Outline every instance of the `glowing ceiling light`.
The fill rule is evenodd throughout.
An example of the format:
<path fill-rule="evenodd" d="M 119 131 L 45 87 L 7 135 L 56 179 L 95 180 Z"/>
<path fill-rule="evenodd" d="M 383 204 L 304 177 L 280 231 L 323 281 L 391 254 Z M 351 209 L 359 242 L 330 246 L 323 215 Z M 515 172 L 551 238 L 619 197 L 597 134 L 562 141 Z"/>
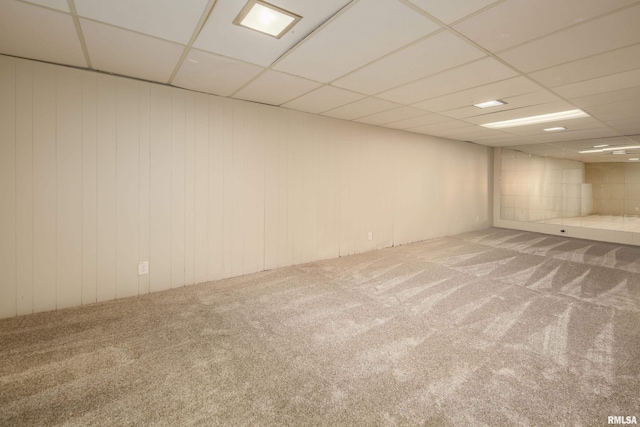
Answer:
<path fill-rule="evenodd" d="M 588 114 L 581 110 L 577 109 L 575 110 L 571 110 L 547 114 L 527 117 L 509 120 L 483 124 L 480 126 L 493 129 L 498 129 L 544 123 L 578 118 L 588 117 Z"/>
<path fill-rule="evenodd" d="M 249 0 L 233 22 L 234 24 L 246 27 L 274 37 L 279 38 L 296 24 L 301 18 L 300 16 L 268 3 L 261 0 Z"/>
<path fill-rule="evenodd" d="M 631 146 L 620 146 L 604 148 L 596 149 L 592 149 L 579 151 L 579 153 L 584 154 L 595 153 L 612 152 L 625 150 L 632 149 L 636 149 L 640 148 L 640 145 L 633 145 Z"/>
<path fill-rule="evenodd" d="M 499 106 L 508 104 L 504 101 L 500 100 L 490 100 L 492 101 L 488 101 L 476 104 L 473 104 L 474 107 L 482 109 Z"/>

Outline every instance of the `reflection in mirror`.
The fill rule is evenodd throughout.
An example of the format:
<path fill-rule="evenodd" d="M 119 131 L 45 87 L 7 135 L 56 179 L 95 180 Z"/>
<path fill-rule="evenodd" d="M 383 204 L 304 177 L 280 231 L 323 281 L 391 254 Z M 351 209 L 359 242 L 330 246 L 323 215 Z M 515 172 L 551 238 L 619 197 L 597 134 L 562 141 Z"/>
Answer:
<path fill-rule="evenodd" d="M 572 141 L 567 143 L 571 148 L 541 144 L 514 147 L 510 149 L 503 148 L 501 152 L 501 183 L 500 216 L 504 220 L 526 221 L 634 232 L 640 233 L 640 159 L 640 143 L 630 139 L 608 138 L 592 141 Z M 629 147 L 622 150 L 613 150 L 620 146 Z M 583 154 L 579 151 L 592 151 Z M 592 152 L 603 148 L 607 150 Z"/>

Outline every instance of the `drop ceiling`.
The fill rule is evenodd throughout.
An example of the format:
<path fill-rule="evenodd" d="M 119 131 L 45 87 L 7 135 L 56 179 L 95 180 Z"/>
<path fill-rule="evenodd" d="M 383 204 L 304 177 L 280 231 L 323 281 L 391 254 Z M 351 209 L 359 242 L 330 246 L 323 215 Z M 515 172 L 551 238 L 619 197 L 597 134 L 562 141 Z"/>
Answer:
<path fill-rule="evenodd" d="M 600 144 L 636 145 L 640 143 L 640 0 L 269 0 L 273 4 L 303 17 L 301 21 L 279 39 L 232 24 L 246 1 L 235 0 L 0 0 L 0 54 L 101 71 L 198 91 L 386 127 L 498 147 L 513 147 L 529 153 L 587 161 L 626 160 L 610 154 L 580 155 L 581 150 Z M 486 123 L 582 108 L 590 117 L 552 123 L 568 129 L 560 132 L 545 132 L 546 124 L 494 130 L 479 126 Z M 507 105 L 479 110 L 471 105 L 494 99 L 506 101 Z"/>

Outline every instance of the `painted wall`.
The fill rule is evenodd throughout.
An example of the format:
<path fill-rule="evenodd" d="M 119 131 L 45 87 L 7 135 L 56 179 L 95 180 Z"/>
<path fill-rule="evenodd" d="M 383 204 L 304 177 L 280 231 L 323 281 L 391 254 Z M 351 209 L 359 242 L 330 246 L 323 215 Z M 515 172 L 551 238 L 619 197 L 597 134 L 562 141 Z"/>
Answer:
<path fill-rule="evenodd" d="M 344 121 L 86 71 L 0 56 L 0 318 L 120 298 L 322 259 L 342 256 L 491 226 L 490 177 L 493 170 L 491 148 Z M 150 275 L 138 276 L 138 262 L 150 261 Z"/>

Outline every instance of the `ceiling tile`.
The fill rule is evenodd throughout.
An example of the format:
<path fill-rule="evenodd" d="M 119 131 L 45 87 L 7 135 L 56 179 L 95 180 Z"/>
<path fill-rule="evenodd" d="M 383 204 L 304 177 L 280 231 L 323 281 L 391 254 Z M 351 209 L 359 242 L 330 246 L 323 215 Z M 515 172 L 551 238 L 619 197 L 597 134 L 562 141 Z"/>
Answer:
<path fill-rule="evenodd" d="M 640 68 L 640 44 L 626 47 L 554 67 L 529 74 L 531 77 L 548 87 L 555 87 L 622 72 Z"/>
<path fill-rule="evenodd" d="M 560 2 L 556 0 L 507 0 L 476 15 L 458 24 L 454 28 L 484 47 L 493 52 L 497 52 L 579 23 L 597 16 L 607 13 L 636 2 L 638 0 L 616 0 L 600 1 L 564 0 Z"/>
<path fill-rule="evenodd" d="M 474 140 L 494 140 L 503 139 L 505 140 L 510 139 L 515 137 L 514 135 L 508 134 L 507 133 L 496 130 L 485 129 L 488 131 L 493 132 L 490 134 L 479 134 L 478 136 L 474 137 Z M 484 128 L 477 127 L 479 128 L 477 129 L 484 129 Z"/>
<path fill-rule="evenodd" d="M 414 106 L 428 111 L 439 112 L 461 108 L 489 100 L 501 99 L 541 90 L 539 85 L 522 76 L 512 78 L 446 95 L 417 103 Z"/>
<path fill-rule="evenodd" d="M 316 82 L 274 71 L 268 70 L 239 91 L 233 94 L 233 97 L 273 105 L 280 105 L 314 89 L 318 88 L 321 84 Z"/>
<path fill-rule="evenodd" d="M 640 5 L 624 10 L 571 28 L 522 45 L 499 54 L 501 58 L 522 71 L 529 72 L 553 66 L 640 42 L 640 31 L 638 31 L 638 22 L 640 22 Z"/>
<path fill-rule="evenodd" d="M 88 18 L 145 34 L 183 44 L 188 43 L 201 17 L 208 2 L 207 0 L 182 0 L 178 2 L 171 0 L 83 0 L 75 0 L 76 10 L 79 16 Z"/>
<path fill-rule="evenodd" d="M 503 137 L 499 137 L 473 140 L 477 143 L 483 145 L 497 147 L 510 147 L 519 145 L 523 145 L 535 143 L 536 142 L 526 138 L 515 136 L 507 136 Z"/>
<path fill-rule="evenodd" d="M 612 127 L 619 131 L 619 132 L 623 134 L 628 135 L 640 134 L 640 123 L 636 122 L 637 123 L 626 125 L 620 125 L 612 124 Z"/>
<path fill-rule="evenodd" d="M 634 98 L 619 102 L 616 102 L 608 104 L 592 106 L 587 109 L 589 113 L 603 120 L 627 117 L 637 117 L 640 122 L 640 99 L 635 97 Z"/>
<path fill-rule="evenodd" d="M 556 87 L 553 90 L 560 95 L 567 98 L 571 98 L 597 94 L 636 86 L 640 86 L 640 69 L 639 69 L 602 77 L 572 84 Z"/>
<path fill-rule="evenodd" d="M 476 116 L 481 116 L 494 113 L 501 111 L 511 110 L 559 101 L 562 99 L 546 90 L 540 90 L 538 91 L 511 97 L 504 97 L 494 98 L 507 102 L 507 104 L 491 108 L 483 109 L 475 107 L 471 104 L 461 108 L 441 112 L 441 114 L 452 118 L 463 119 Z"/>
<path fill-rule="evenodd" d="M 269 0 L 269 3 L 297 14 L 303 17 L 291 30 L 279 39 L 233 24 L 234 20 L 246 3 L 246 0 L 217 0 L 211 14 L 194 44 L 195 48 L 264 66 L 268 66 L 299 42 L 305 37 L 350 2 L 350 0 L 334 0 L 312 1 L 286 0 Z"/>
<path fill-rule="evenodd" d="M 625 135 L 632 136 L 640 134 L 640 120 L 639 122 L 636 118 L 631 119 L 607 120 L 606 124 L 612 128 L 617 130 Z"/>
<path fill-rule="evenodd" d="M 67 14 L 16 1 L 3 1 L 0 6 L 0 53 L 61 64 L 83 67 L 87 66 L 72 18 Z"/>
<path fill-rule="evenodd" d="M 92 21 L 80 19 L 82 29 L 93 68 L 99 70 L 147 80 L 166 83 L 169 79 L 185 47 L 180 45 Z"/>
<path fill-rule="evenodd" d="M 595 118 L 589 117 L 585 117 L 586 118 L 573 119 L 560 122 L 555 122 L 521 126 L 511 128 L 503 129 L 506 133 L 525 136 L 536 137 L 542 135 L 552 135 L 552 134 L 561 139 L 576 139 L 571 137 L 577 131 L 600 129 L 607 127 Z M 547 132 L 543 129 L 557 126 L 562 126 L 567 128 L 567 131 L 557 132 Z"/>
<path fill-rule="evenodd" d="M 619 135 L 619 133 L 606 127 L 602 127 L 598 128 L 568 132 L 566 134 L 562 135 L 558 133 L 551 133 L 543 135 L 539 135 L 529 136 L 539 142 L 552 142 L 565 141 L 568 139 L 593 138 L 597 138 L 615 136 Z"/>
<path fill-rule="evenodd" d="M 447 69 L 466 63 L 484 56 L 483 52 L 452 33 L 444 31 L 429 37 L 391 54 L 332 83 L 337 86 L 369 94 L 374 94 Z"/>
<path fill-rule="evenodd" d="M 439 0 L 408 0 L 426 12 L 447 24 L 450 24 L 478 11 L 483 8 L 496 2 L 498 0 L 449 0 L 445 1 Z"/>
<path fill-rule="evenodd" d="M 176 75 L 172 83 L 177 86 L 223 96 L 228 96 L 237 90 L 256 76 L 264 69 L 254 64 L 249 64 L 239 61 L 200 51 L 196 49 L 192 49 Z"/>
<path fill-rule="evenodd" d="M 283 105 L 284 107 L 307 112 L 318 114 L 358 100 L 365 97 L 359 94 L 331 86 L 326 85 L 317 89 Z"/>
<path fill-rule="evenodd" d="M 68 13 L 70 13 L 70 11 L 67 0 L 21 0 L 23 1 L 34 4 L 54 9 Z"/>
<path fill-rule="evenodd" d="M 307 39 L 281 59 L 273 68 L 278 70 L 323 82 L 329 82 L 418 39 L 438 29 L 437 24 L 398 1 L 382 0 L 361 0 L 311 37 Z"/>
<path fill-rule="evenodd" d="M 404 106 L 382 112 L 357 119 L 356 121 L 376 125 L 383 125 L 385 124 L 415 117 L 427 115 L 425 111 L 405 106 Z"/>
<path fill-rule="evenodd" d="M 484 58 L 474 62 L 410 83 L 380 94 L 379 97 L 403 104 L 410 104 L 478 86 L 487 84 L 514 76 L 517 73 L 492 58 Z"/>
<path fill-rule="evenodd" d="M 370 97 L 325 112 L 323 115 L 347 120 L 351 120 L 388 110 L 399 107 L 399 105 L 385 100 Z"/>
<path fill-rule="evenodd" d="M 447 135 L 459 133 L 469 132 L 477 127 L 468 123 L 462 121 L 450 119 L 446 121 L 413 128 L 410 130 L 419 129 L 423 131 L 427 129 L 434 134 L 439 135 Z"/>
<path fill-rule="evenodd" d="M 500 137 L 504 135 L 502 132 L 489 130 L 479 130 L 485 128 L 480 128 L 476 126 L 472 127 L 461 128 L 455 135 L 455 139 L 464 140 L 466 141 L 485 138 L 485 139 L 492 138 Z"/>
<path fill-rule="evenodd" d="M 397 129 L 408 129 L 440 123 L 451 120 L 450 118 L 437 114 L 425 114 L 417 117 L 395 121 L 390 123 L 386 123 L 384 126 Z"/>
<path fill-rule="evenodd" d="M 616 103 L 618 102 L 636 99 L 640 98 L 640 86 L 622 89 L 608 92 L 585 96 L 584 97 L 570 98 L 570 101 L 577 106 L 584 109 L 588 109 L 594 106 L 596 106 Z"/>
<path fill-rule="evenodd" d="M 431 125 L 416 127 L 409 129 L 410 132 L 414 132 L 418 133 L 444 137 L 448 137 L 453 134 L 472 130 L 473 127 L 466 123 L 455 120 L 445 122 Z"/>
<path fill-rule="evenodd" d="M 546 144 L 547 143 L 537 143 L 535 144 L 519 145 L 514 148 L 521 152 L 535 155 L 543 157 L 552 156 L 562 157 L 565 151 L 564 149 Z"/>

